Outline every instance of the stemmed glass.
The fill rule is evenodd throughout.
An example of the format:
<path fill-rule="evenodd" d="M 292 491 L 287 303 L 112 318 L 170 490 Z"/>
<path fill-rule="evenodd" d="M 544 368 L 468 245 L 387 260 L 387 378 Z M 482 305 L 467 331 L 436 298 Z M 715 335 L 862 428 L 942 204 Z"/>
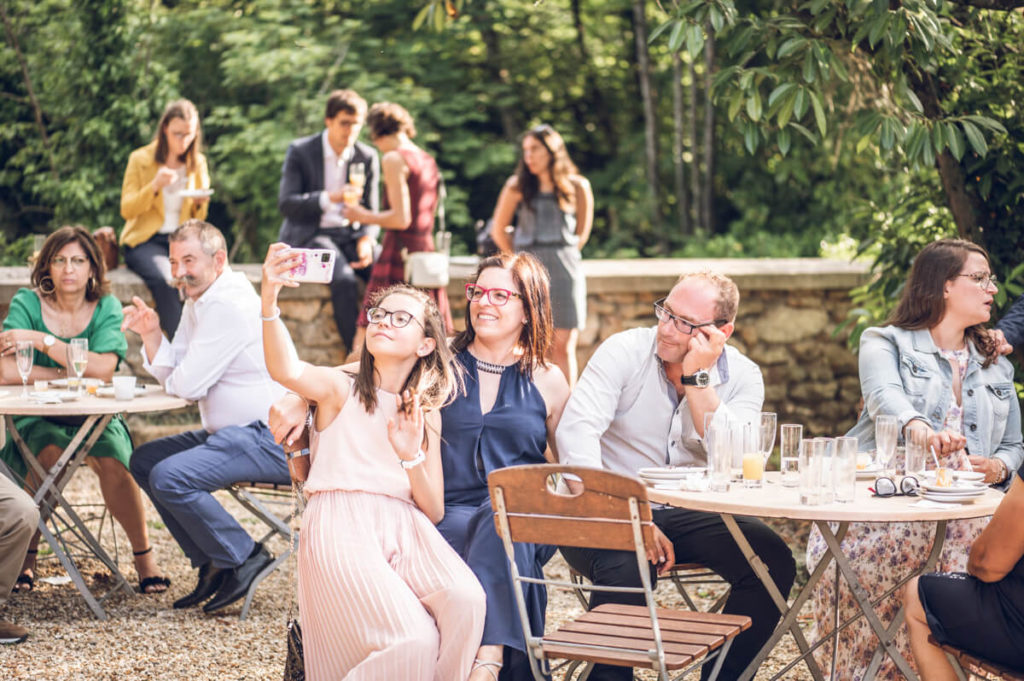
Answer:
<path fill-rule="evenodd" d="M 73 338 L 67 346 L 67 358 L 68 368 L 74 371 L 77 378 L 77 394 L 81 397 L 82 389 L 82 377 L 85 371 L 88 360 L 88 340 L 84 338 Z"/>
<path fill-rule="evenodd" d="M 898 419 L 893 415 L 877 415 L 875 421 L 876 460 L 885 475 L 893 462 L 899 432 Z"/>
<path fill-rule="evenodd" d="M 33 366 L 35 349 L 32 341 L 23 340 L 16 343 L 16 360 L 17 370 L 21 378 L 23 384 L 22 399 L 27 399 L 29 395 L 27 388 L 27 379 L 31 372 Z"/>
<path fill-rule="evenodd" d="M 764 460 L 765 468 L 773 451 L 776 437 L 777 421 L 777 417 L 776 413 L 768 412 L 761 412 L 760 418 L 759 450 Z"/>

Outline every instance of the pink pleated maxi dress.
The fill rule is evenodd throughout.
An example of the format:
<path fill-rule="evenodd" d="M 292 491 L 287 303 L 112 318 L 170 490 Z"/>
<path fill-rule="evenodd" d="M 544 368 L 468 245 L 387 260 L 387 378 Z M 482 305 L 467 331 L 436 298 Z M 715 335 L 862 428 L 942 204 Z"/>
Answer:
<path fill-rule="evenodd" d="M 302 518 L 298 560 L 298 593 L 307 678 L 311 681 L 465 681 L 481 641 L 486 599 L 476 577 L 413 502 L 408 477 L 387 437 L 387 421 L 396 414 L 395 395 L 378 390 L 378 407 L 369 415 L 353 392 L 334 422 L 311 438 L 312 466 L 304 489 L 309 501 Z"/>

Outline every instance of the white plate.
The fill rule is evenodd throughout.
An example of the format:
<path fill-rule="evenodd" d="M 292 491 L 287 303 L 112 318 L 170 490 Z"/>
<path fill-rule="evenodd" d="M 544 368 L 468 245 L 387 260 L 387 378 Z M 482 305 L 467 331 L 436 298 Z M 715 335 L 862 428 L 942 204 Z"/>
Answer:
<path fill-rule="evenodd" d="M 706 471 L 706 467 L 652 467 L 650 468 L 643 468 L 638 471 L 638 475 L 641 479 L 653 481 L 672 481 L 691 476 L 703 475 Z"/>
<path fill-rule="evenodd" d="M 921 492 L 921 498 L 942 503 L 965 503 L 972 502 L 983 494 L 979 493 L 943 494 L 935 494 L 928 491 Z"/>
<path fill-rule="evenodd" d="M 202 198 L 211 196 L 215 191 L 211 189 L 186 189 L 180 191 L 179 194 L 182 198 Z"/>
<path fill-rule="evenodd" d="M 933 493 L 942 494 L 948 494 L 969 493 L 982 494 L 987 486 L 983 483 L 971 482 L 958 482 L 951 486 L 941 487 L 930 481 L 921 482 L 921 487 L 925 490 Z"/>
<path fill-rule="evenodd" d="M 872 480 L 878 477 L 882 472 L 882 467 L 875 465 L 870 465 L 865 468 L 856 470 L 856 479 L 861 480 Z"/>
<path fill-rule="evenodd" d="M 99 397 L 113 398 L 115 395 L 115 389 L 111 386 L 109 387 L 98 387 L 95 394 Z M 145 392 L 145 386 L 135 386 L 135 396 L 142 396 Z"/>

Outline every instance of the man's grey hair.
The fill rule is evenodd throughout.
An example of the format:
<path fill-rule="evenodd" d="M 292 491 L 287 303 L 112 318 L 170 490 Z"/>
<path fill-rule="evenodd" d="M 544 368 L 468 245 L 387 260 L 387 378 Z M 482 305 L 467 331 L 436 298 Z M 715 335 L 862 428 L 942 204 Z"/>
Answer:
<path fill-rule="evenodd" d="M 189 219 L 180 225 L 169 237 L 169 242 L 181 242 L 193 238 L 198 239 L 202 251 L 207 255 L 212 257 L 219 250 L 227 251 L 225 238 L 220 230 L 208 222 L 198 219 Z"/>

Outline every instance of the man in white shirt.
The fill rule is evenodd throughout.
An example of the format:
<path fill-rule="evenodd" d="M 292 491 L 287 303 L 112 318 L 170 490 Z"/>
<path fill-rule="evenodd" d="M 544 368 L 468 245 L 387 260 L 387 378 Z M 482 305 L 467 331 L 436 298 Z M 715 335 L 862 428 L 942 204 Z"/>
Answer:
<path fill-rule="evenodd" d="M 265 422 L 271 405 L 285 390 L 269 377 L 263 356 L 259 297 L 245 275 L 228 267 L 225 239 L 216 227 L 200 220 L 187 220 L 171 235 L 169 247 L 172 274 L 187 298 L 173 342 L 163 336 L 156 313 L 137 297 L 125 310 L 123 329 L 131 329 L 143 337 L 143 366 L 173 395 L 198 402 L 204 429 L 158 439 L 138 447 L 131 456 L 130 470 L 140 487 L 149 495 L 167 527 L 200 574 L 195 591 L 173 603 L 175 608 L 190 607 L 212 597 L 203 610 L 210 613 L 242 598 L 256 577 L 273 559 L 215 499 L 211 493 L 241 480 L 289 484 L 289 475 L 283 449 L 275 443 Z"/>
<path fill-rule="evenodd" d="M 373 263 L 380 251 L 376 241 L 380 226 L 349 223 L 341 213 L 345 185 L 357 186 L 353 167 L 362 166 L 364 182 L 359 204 L 373 212 L 379 211 L 379 188 L 380 167 L 377 153 L 371 146 L 357 141 L 368 109 L 366 101 L 352 90 L 337 90 L 329 94 L 326 105 L 323 131 L 294 141 L 289 145 L 282 169 L 278 201 L 279 210 L 284 219 L 280 229 L 279 240 L 294 247 L 330 249 L 337 253 L 330 287 L 334 317 L 341 338 L 349 354 L 362 343 L 356 327 L 362 301 L 359 295 L 358 280 L 368 281 Z"/>
<path fill-rule="evenodd" d="M 555 438 L 563 464 L 596 467 L 633 475 L 642 467 L 707 463 L 703 440 L 706 414 L 716 423 L 757 421 L 764 399 L 763 380 L 758 366 L 726 342 L 733 331 L 739 299 L 738 289 L 729 278 L 709 271 L 682 276 L 665 299 L 654 303 L 658 326 L 624 331 L 606 339 L 589 361 L 564 410 Z M 723 679 L 736 679 L 769 637 L 779 618 L 779 612 L 718 515 L 675 508 L 653 508 L 658 552 L 651 573 L 663 574 L 676 563 L 699 563 L 709 567 L 732 585 L 724 612 L 751 616 L 754 625 L 736 639 L 720 673 Z M 597 585 L 641 586 L 633 553 L 564 547 L 560 548 L 567 562 Z M 788 594 L 795 576 L 795 562 L 789 548 L 771 529 L 752 517 L 736 520 L 783 594 Z M 633 678 L 630 668 L 596 665 L 590 681 Z M 594 592 L 591 607 L 609 602 L 642 604 L 642 596 Z"/>

